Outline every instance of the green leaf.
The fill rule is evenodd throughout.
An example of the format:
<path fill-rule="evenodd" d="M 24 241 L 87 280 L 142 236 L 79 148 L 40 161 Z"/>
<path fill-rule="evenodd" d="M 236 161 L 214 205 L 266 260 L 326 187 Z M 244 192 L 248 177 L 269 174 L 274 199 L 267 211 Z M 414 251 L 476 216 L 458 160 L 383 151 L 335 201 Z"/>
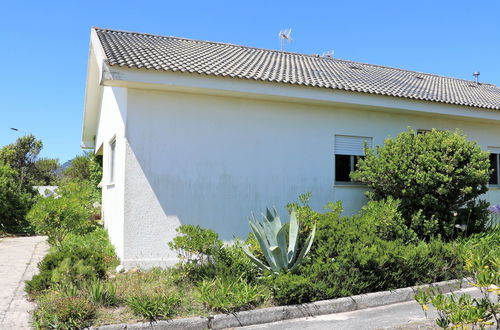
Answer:
<path fill-rule="evenodd" d="M 312 231 L 308 237 L 305 243 L 303 248 L 292 267 L 290 269 L 291 273 L 292 272 L 297 269 L 297 268 L 301 263 L 302 262 L 304 257 L 306 256 L 310 249 L 314 240 L 316 229 L 316 224 L 315 224 Z"/>
<path fill-rule="evenodd" d="M 271 268 L 266 265 L 260 260 L 253 255 L 246 246 L 242 246 L 242 248 L 243 250 L 250 259 L 252 261 L 262 270 L 271 270 Z"/>
<path fill-rule="evenodd" d="M 295 209 L 294 211 L 293 209 L 290 216 L 289 229 L 289 238 L 288 249 L 287 258 L 288 264 L 292 264 L 295 258 L 299 240 L 298 239 L 299 227 L 299 223 L 296 217 Z"/>

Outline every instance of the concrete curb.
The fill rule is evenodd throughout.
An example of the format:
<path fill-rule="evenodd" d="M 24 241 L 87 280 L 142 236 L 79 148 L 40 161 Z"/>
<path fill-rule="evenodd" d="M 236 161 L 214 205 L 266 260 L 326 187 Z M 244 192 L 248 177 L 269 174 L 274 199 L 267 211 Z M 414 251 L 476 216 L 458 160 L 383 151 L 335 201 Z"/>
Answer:
<path fill-rule="evenodd" d="M 160 321 L 153 323 L 117 324 L 104 326 L 91 329 L 100 330 L 141 329 L 159 329 L 163 330 L 184 329 L 192 330 L 205 329 L 222 329 L 268 323 L 298 318 L 345 312 L 409 301 L 413 299 L 416 291 L 423 288 L 433 287 L 444 293 L 455 291 L 459 289 L 471 287 L 468 279 L 456 280 L 439 282 L 428 285 L 417 286 L 398 289 L 391 291 L 386 291 L 364 294 L 341 298 L 297 305 L 273 307 L 233 313 L 231 314 L 220 314 L 213 317 L 198 317 Z"/>

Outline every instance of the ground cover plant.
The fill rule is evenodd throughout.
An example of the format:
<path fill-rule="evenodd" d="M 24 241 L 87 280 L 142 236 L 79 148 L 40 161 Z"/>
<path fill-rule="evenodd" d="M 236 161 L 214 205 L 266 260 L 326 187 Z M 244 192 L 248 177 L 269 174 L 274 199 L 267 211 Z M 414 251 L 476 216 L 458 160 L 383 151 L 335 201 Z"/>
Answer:
<path fill-rule="evenodd" d="M 433 289 L 421 290 L 416 294 L 415 299 L 421 306 L 426 316 L 430 303 L 439 314 L 435 324 L 444 329 L 463 328 L 494 328 L 499 329 L 500 323 L 500 228 L 496 227 L 491 232 L 478 234 L 468 239 L 457 242 L 457 247 L 466 261 L 466 268 L 471 278 L 471 283 L 481 291 L 481 298 L 475 298 L 468 294 L 458 296 L 454 294 L 445 295 Z"/>

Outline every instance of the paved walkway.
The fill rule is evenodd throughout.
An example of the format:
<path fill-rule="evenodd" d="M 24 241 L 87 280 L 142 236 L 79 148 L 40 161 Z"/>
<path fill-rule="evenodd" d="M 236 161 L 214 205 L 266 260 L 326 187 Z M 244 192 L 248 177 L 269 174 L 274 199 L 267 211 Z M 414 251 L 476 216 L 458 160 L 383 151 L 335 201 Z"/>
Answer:
<path fill-rule="evenodd" d="M 0 238 L 0 329 L 31 329 L 30 322 L 30 311 L 34 308 L 34 304 L 27 301 L 24 291 L 24 281 L 31 278 L 38 270 L 37 267 L 38 262 L 43 258 L 49 247 L 45 237 L 37 236 L 33 237 Z"/>
<path fill-rule="evenodd" d="M 259 325 L 243 327 L 237 329 L 254 330 L 279 330 L 283 329 L 292 330 L 318 330 L 329 329 L 333 330 L 340 329 L 345 330 L 384 329 L 396 329 L 400 330 L 405 329 L 438 329 L 433 320 L 437 317 L 431 306 L 427 319 L 420 307 L 414 300 L 408 302 L 400 303 L 348 312 L 325 315 L 313 317 L 308 317 Z M 455 292 L 458 293 L 467 293 L 477 297 L 481 296 L 479 290 L 475 288 L 469 288 Z"/>

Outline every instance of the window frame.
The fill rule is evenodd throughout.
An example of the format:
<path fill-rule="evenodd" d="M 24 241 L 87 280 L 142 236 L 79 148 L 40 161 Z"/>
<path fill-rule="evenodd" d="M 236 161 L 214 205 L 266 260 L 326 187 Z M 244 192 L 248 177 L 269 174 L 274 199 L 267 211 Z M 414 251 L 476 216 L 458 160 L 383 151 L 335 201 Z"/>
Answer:
<path fill-rule="evenodd" d="M 490 179 L 488 181 L 488 186 L 491 187 L 496 187 L 494 188 L 500 187 L 500 150 L 496 151 L 490 151 L 490 156 L 493 155 L 496 157 L 496 179 L 497 183 L 490 183 L 491 179 L 491 176 Z M 500 149 L 500 148 L 493 148 L 496 149 Z"/>
<path fill-rule="evenodd" d="M 108 166 L 108 185 L 114 185 L 115 181 L 116 169 L 116 136 L 112 136 L 114 137 L 109 141 L 108 145 L 109 149 Z"/>
<path fill-rule="evenodd" d="M 333 176 L 334 186 L 366 186 L 363 183 L 354 181 L 350 178 L 349 181 L 337 181 L 337 156 L 349 156 L 349 166 L 350 170 L 348 175 L 354 171 L 357 163 L 356 161 L 356 157 L 365 158 L 364 150 L 362 155 L 357 155 L 337 154 L 336 148 L 334 148 L 334 153 L 333 158 L 334 162 L 333 171 Z M 370 141 L 370 146 L 373 147 L 373 137 L 341 134 L 334 134 L 334 140 L 335 138 L 334 144 L 335 146 L 337 137 L 347 137 L 363 139 L 363 146 L 366 140 Z"/>

